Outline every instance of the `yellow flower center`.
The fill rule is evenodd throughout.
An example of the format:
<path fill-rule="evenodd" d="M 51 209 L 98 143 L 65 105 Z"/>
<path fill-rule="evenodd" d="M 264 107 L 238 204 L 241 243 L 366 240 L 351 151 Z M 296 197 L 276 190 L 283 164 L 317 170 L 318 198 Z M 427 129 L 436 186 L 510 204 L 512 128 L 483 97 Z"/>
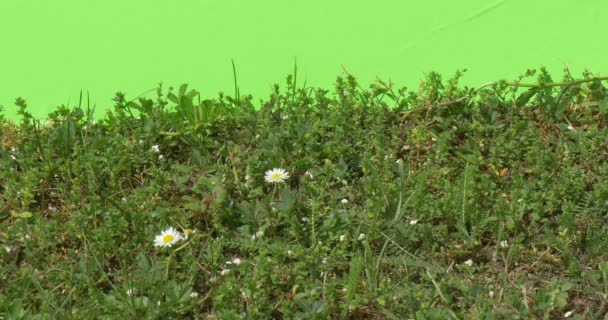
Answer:
<path fill-rule="evenodd" d="M 272 176 L 273 179 L 281 179 L 282 175 L 281 173 L 274 173 Z"/>
<path fill-rule="evenodd" d="M 163 241 L 164 243 L 168 243 L 172 241 L 174 238 L 174 236 L 170 234 L 163 236 Z"/>

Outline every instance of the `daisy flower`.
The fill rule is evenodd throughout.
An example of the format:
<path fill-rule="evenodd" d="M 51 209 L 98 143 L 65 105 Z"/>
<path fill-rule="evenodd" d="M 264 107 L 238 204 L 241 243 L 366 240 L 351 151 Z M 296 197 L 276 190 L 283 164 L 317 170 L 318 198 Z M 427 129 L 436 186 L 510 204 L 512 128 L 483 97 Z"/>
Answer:
<path fill-rule="evenodd" d="M 289 174 L 283 169 L 274 168 L 274 169 L 266 171 L 265 176 L 265 180 L 270 183 L 275 183 L 284 182 L 288 177 L 289 179 Z"/>
<path fill-rule="evenodd" d="M 174 244 L 182 239 L 182 235 L 172 227 L 170 227 L 164 231 L 159 235 L 155 237 L 154 244 L 155 246 L 164 247 L 168 247 L 174 245 Z"/>

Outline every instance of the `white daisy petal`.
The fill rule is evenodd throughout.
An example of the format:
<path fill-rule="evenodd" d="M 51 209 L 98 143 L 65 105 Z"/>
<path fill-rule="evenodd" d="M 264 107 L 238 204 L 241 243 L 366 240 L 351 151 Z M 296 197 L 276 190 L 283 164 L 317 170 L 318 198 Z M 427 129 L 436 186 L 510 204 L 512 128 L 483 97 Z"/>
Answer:
<path fill-rule="evenodd" d="M 179 241 L 183 239 L 183 236 L 176 230 L 172 227 L 171 227 L 169 228 L 168 228 L 155 238 L 154 243 L 155 246 L 162 247 L 169 247 L 173 245 Z"/>
<path fill-rule="evenodd" d="M 274 169 L 266 171 L 265 174 L 265 180 L 270 183 L 277 183 L 284 182 L 288 177 L 289 179 L 289 174 L 283 169 L 278 168 L 274 168 Z"/>

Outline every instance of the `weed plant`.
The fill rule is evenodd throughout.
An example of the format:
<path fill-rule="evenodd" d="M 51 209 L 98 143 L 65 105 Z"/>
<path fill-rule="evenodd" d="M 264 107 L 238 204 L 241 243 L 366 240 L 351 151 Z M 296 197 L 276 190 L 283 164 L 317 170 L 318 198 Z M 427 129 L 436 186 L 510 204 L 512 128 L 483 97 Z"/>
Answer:
<path fill-rule="evenodd" d="M 236 83 L 234 97 L 220 94 L 218 99 L 205 99 L 185 85 L 176 90 L 159 85 L 154 99 L 142 97 L 128 101 L 124 93 L 116 93 L 113 107 L 102 120 L 95 120 L 90 105 L 60 106 L 44 122 L 31 116 L 23 99 L 15 100 L 22 122 L 14 123 L 1 116 L 0 206 L 0 319 L 560 319 L 603 319 L 608 309 L 607 215 L 608 209 L 607 119 L 608 105 L 603 79 L 586 72 L 576 81 L 565 68 L 563 83 L 555 83 L 545 69 L 528 71 L 512 84 L 502 80 L 476 89 L 457 86 L 462 70 L 445 83 L 438 73 L 429 73 L 416 92 L 379 80 L 364 90 L 348 72 L 337 78 L 333 96 L 328 90 L 297 85 L 297 71 L 287 77 L 285 90 L 275 85 L 269 98 L 256 109 L 251 96 L 241 96 Z M 537 75 L 537 84 L 522 84 L 520 80 Z"/>

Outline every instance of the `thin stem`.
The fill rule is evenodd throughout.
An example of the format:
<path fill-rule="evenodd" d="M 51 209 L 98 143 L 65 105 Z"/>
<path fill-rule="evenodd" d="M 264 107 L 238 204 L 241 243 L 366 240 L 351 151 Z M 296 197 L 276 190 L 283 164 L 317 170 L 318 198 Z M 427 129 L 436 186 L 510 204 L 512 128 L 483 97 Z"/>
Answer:
<path fill-rule="evenodd" d="M 167 278 L 169 277 L 170 263 L 172 259 L 174 251 L 173 253 L 172 251 L 167 260 L 166 267 L 166 274 Z"/>
<path fill-rule="evenodd" d="M 277 183 L 274 183 L 273 192 L 271 198 L 270 205 L 271 203 L 271 212 L 272 218 L 276 218 L 275 214 L 274 213 L 275 209 L 273 205 L 274 203 L 275 198 L 277 191 Z"/>
<path fill-rule="evenodd" d="M 312 206 L 311 224 L 312 234 L 312 246 L 310 247 L 314 247 L 317 243 L 316 229 L 315 216 L 316 216 L 315 211 L 315 205 L 313 201 Z"/>

